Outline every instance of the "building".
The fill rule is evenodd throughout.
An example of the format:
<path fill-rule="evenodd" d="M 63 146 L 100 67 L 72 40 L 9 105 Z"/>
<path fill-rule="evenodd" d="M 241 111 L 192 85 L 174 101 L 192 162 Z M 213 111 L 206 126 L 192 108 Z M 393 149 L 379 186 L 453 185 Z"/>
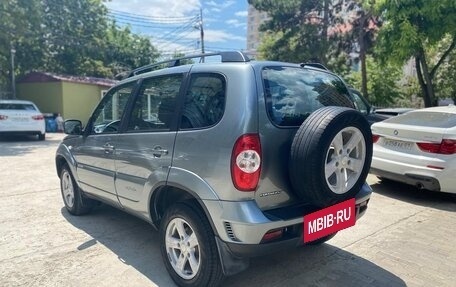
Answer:
<path fill-rule="evenodd" d="M 257 54 L 257 50 L 261 42 L 261 33 L 259 30 L 261 24 L 269 18 L 266 12 L 261 12 L 257 10 L 251 5 L 249 5 L 248 9 L 247 32 L 247 53 L 255 57 Z"/>
<path fill-rule="evenodd" d="M 99 78 L 61 75 L 51 73 L 39 72 L 31 72 L 20 79 L 17 83 L 17 98 L 34 102 L 38 107 L 42 113 L 60 113 L 64 119 L 78 119 L 86 123 L 93 110 L 107 90 L 117 82 L 113 80 Z"/>

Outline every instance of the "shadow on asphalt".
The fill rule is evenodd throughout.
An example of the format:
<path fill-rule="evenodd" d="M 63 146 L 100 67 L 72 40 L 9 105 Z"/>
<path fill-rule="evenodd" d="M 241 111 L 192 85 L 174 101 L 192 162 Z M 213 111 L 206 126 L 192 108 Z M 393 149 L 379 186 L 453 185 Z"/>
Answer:
<path fill-rule="evenodd" d="M 456 195 L 442 192 L 435 192 L 427 190 L 420 190 L 413 186 L 389 180 L 382 180 L 370 186 L 374 192 L 395 199 L 411 203 L 412 204 L 448 211 L 456 212 Z"/>
<path fill-rule="evenodd" d="M 0 156 L 14 156 L 21 155 L 31 152 L 36 149 L 47 147 L 51 145 L 57 145 L 60 141 L 60 139 L 54 139 L 56 138 L 49 139 L 49 138 L 43 141 L 39 141 L 36 136 L 0 136 Z"/>
<path fill-rule="evenodd" d="M 255 258 L 251 260 L 250 268 L 243 272 L 227 278 L 222 286 L 380 286 L 406 286 L 403 280 L 392 273 L 371 262 L 353 254 L 328 244 L 317 246 L 302 247 L 262 257 Z M 167 273 L 160 254 L 158 232 L 149 224 L 137 218 L 109 206 L 101 205 L 88 215 L 77 217 L 70 215 L 65 208 L 61 209 L 62 214 L 72 225 L 90 235 L 93 239 L 80 243 L 77 249 L 82 250 L 89 249 L 98 243 L 108 248 L 118 256 L 118 260 L 134 268 L 158 286 L 175 286 Z"/>

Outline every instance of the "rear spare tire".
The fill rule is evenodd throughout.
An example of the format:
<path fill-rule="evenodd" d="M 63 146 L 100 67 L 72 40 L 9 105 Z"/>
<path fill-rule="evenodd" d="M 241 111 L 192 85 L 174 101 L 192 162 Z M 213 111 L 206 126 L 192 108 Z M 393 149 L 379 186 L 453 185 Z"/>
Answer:
<path fill-rule="evenodd" d="M 354 197 L 365 181 L 370 167 L 372 155 L 372 136 L 369 124 L 362 114 L 353 109 L 340 107 L 324 107 L 311 114 L 301 125 L 292 142 L 289 164 L 289 171 L 292 187 L 299 197 L 318 207 L 324 207 Z"/>

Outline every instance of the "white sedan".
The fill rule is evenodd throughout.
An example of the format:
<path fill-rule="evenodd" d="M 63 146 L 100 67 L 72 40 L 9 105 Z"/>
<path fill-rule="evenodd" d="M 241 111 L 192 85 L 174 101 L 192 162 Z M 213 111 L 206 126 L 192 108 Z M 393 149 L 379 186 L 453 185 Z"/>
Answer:
<path fill-rule="evenodd" d="M 45 140 L 45 119 L 37 107 L 33 102 L 20 100 L 0 100 L 0 135 L 37 135 L 39 140 Z"/>
<path fill-rule="evenodd" d="M 452 193 L 456 193 L 456 106 L 449 106 L 445 107 L 436 107 L 416 110 L 373 124 L 372 129 L 374 145 L 372 163 L 370 173 L 380 177 L 410 184 L 422 189 Z"/>

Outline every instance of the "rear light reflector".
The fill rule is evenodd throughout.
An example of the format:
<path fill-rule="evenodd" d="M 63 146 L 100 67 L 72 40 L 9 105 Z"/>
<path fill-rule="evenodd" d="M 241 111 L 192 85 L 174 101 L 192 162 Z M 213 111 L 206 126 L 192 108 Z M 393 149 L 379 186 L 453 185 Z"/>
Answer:
<path fill-rule="evenodd" d="M 37 120 L 44 120 L 44 116 L 42 115 L 34 115 L 36 116 L 32 116 L 32 119 Z"/>
<path fill-rule="evenodd" d="M 444 154 L 448 155 L 456 153 L 456 140 L 443 139 L 441 143 L 417 143 L 417 145 L 422 151 L 432 153 L 440 154 Z"/>
<path fill-rule="evenodd" d="M 9 117 L 5 115 L 0 115 L 0 120 L 5 120 Z"/>
<path fill-rule="evenodd" d="M 379 140 L 380 136 L 378 135 L 373 134 L 372 137 L 373 143 L 375 143 Z"/>
<path fill-rule="evenodd" d="M 441 167 L 432 165 L 427 165 L 426 167 L 439 170 L 443 170 L 444 168 L 445 167 Z"/>
<path fill-rule="evenodd" d="M 278 229 L 280 230 L 275 230 L 269 231 L 264 235 L 261 242 L 266 242 L 281 238 L 283 234 L 283 229 Z"/>
<path fill-rule="evenodd" d="M 233 148 L 231 159 L 231 174 L 233 183 L 236 188 L 241 191 L 252 191 L 256 190 L 259 180 L 261 169 L 261 149 L 260 140 L 258 134 L 245 134 L 238 138 Z"/>

